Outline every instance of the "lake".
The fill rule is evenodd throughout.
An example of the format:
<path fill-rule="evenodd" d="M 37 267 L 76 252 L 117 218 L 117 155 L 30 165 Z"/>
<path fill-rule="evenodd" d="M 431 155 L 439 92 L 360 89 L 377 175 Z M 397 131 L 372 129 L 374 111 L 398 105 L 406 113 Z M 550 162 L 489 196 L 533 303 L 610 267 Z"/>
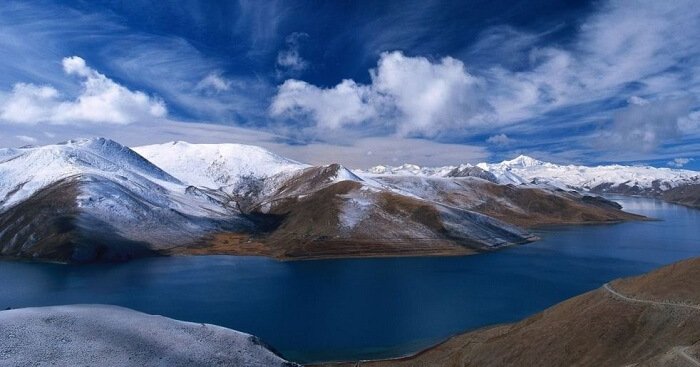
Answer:
<path fill-rule="evenodd" d="M 519 320 L 561 301 L 595 288 L 615 278 L 638 274 L 678 260 L 700 255 L 700 211 L 649 199 L 615 198 L 629 211 L 660 219 L 656 221 L 604 225 L 570 226 L 537 230 L 540 241 L 487 254 L 459 257 L 355 259 L 282 262 L 263 258 L 218 256 L 153 258 L 118 264 L 84 266 L 0 261 L 0 309 L 82 303 L 114 304 L 187 321 L 211 323 L 258 335 L 290 360 L 301 362 L 393 357 L 417 351 L 457 333 L 487 325 Z"/>

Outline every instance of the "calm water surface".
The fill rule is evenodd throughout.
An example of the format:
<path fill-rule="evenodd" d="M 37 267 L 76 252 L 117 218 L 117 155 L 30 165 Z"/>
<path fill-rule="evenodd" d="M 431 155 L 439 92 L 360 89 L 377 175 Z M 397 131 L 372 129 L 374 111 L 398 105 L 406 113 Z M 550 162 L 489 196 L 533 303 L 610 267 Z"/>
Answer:
<path fill-rule="evenodd" d="M 391 357 L 416 351 L 456 333 L 490 324 L 519 320 L 567 298 L 598 287 L 611 279 L 645 272 L 664 264 L 700 255 L 700 211 L 646 199 L 618 199 L 626 210 L 657 218 L 662 221 L 557 228 L 537 231 L 542 241 L 489 254 L 462 257 L 337 260 L 282 262 L 261 258 L 216 256 L 143 259 L 123 264 L 78 266 L 0 261 L 0 308 L 87 303 L 113 304 L 188 321 L 212 323 L 251 333 L 261 337 L 288 358 L 300 362 Z"/>

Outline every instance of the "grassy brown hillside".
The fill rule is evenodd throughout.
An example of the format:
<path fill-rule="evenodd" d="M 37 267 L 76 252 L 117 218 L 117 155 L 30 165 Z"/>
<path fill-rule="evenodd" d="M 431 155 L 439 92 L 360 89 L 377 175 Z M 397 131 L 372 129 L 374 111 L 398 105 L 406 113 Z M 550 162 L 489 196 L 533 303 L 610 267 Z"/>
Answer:
<path fill-rule="evenodd" d="M 500 185 L 474 177 L 438 178 L 406 177 L 387 177 L 380 180 L 380 186 L 366 182 L 338 165 L 305 168 L 294 175 L 274 178 L 270 189 L 260 190 L 260 194 L 245 194 L 245 205 L 240 205 L 249 214 L 276 218 L 279 224 L 269 231 L 247 235 L 239 233 L 216 233 L 194 246 L 175 249 L 176 253 L 204 254 L 219 253 L 269 256 L 286 259 L 352 257 L 447 255 L 467 255 L 531 241 L 536 238 L 520 227 L 557 224 L 610 223 L 645 218 L 625 212 L 616 203 L 597 197 L 559 190 Z"/>
<path fill-rule="evenodd" d="M 625 212 L 618 204 L 599 197 L 561 190 L 498 184 L 484 180 L 471 177 L 457 178 L 382 177 L 383 182 L 397 189 L 415 191 L 419 187 L 422 196 L 428 197 L 437 202 L 484 214 L 514 225 L 529 227 L 545 225 L 600 223 L 607 223 L 643 219 L 643 217 Z"/>
<path fill-rule="evenodd" d="M 127 239 L 120 236 L 108 224 L 81 214 L 75 199 L 80 193 L 80 182 L 73 178 L 69 178 L 38 191 L 35 195 L 0 215 L 0 256 L 14 258 L 68 262 L 121 261 L 137 257 L 152 256 L 158 254 L 146 243 Z"/>
<path fill-rule="evenodd" d="M 500 247 L 532 241 L 535 237 L 516 227 L 480 214 L 382 190 L 367 190 L 361 183 L 354 181 L 339 181 L 307 194 L 275 197 L 266 214 L 281 218 L 280 225 L 270 232 L 242 239 L 240 234 L 219 233 L 195 249 L 199 251 L 216 251 L 252 255 L 262 255 L 288 259 L 307 259 L 312 258 L 440 255 L 465 255 Z M 187 253 L 193 253 L 191 249 L 183 249 Z"/>
<path fill-rule="evenodd" d="M 697 366 L 700 360 L 700 257 L 665 267 L 646 275 L 615 281 L 599 289 L 565 301 L 521 322 L 483 329 L 456 336 L 441 344 L 411 357 L 395 360 L 365 362 L 358 364 L 364 366 L 519 366 Z"/>
<path fill-rule="evenodd" d="M 700 208 L 700 183 L 695 185 L 685 185 L 670 189 L 666 191 L 661 194 L 661 198 L 666 201 L 678 204 L 696 208 Z"/>

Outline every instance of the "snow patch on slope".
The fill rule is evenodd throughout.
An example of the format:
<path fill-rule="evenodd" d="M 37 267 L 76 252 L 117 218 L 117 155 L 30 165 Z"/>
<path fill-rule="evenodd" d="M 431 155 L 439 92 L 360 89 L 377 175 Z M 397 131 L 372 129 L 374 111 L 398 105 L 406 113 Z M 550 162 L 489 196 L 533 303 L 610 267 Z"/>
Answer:
<path fill-rule="evenodd" d="M 354 190 L 347 194 L 340 196 L 345 200 L 341 209 L 341 213 L 339 218 L 341 229 L 353 229 L 365 219 L 369 216 L 371 208 L 376 205 L 375 198 L 371 193 L 376 193 L 378 190 L 371 187 L 364 186 L 359 190 Z"/>

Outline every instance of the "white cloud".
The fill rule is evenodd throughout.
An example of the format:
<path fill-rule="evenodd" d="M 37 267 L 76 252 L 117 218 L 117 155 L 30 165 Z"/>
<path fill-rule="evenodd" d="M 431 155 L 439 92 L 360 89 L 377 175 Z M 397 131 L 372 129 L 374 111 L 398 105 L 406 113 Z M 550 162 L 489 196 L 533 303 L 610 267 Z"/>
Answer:
<path fill-rule="evenodd" d="M 370 70 L 371 82 L 365 85 L 347 79 L 335 88 L 321 88 L 291 79 L 282 84 L 273 100 L 270 112 L 274 117 L 289 118 L 307 117 L 306 122 L 325 130 L 358 127 L 385 127 L 400 136 L 449 137 L 468 136 L 487 131 L 499 126 L 518 124 L 569 108 L 595 104 L 611 118 L 612 101 L 621 102 L 628 98 L 632 105 L 646 104 L 663 110 L 656 113 L 647 108 L 651 115 L 670 113 L 663 106 L 674 100 L 700 95 L 700 75 L 692 71 L 700 59 L 700 26 L 700 8 L 691 0 L 681 0 L 672 2 L 611 0 L 600 4 L 598 10 L 585 20 L 574 39 L 565 46 L 541 47 L 538 42 L 539 36 L 513 30 L 485 33 L 469 55 L 473 60 L 479 52 L 500 53 L 504 50 L 515 50 L 526 58 L 520 63 L 513 60 L 494 65 L 478 63 L 475 68 L 449 56 L 434 61 L 423 57 L 409 57 L 400 52 L 382 52 L 375 69 Z M 662 132 L 659 123 L 647 123 L 640 130 L 654 133 L 642 138 L 649 142 L 644 145 L 650 149 L 674 135 Z M 319 97 L 342 112 L 342 118 L 334 118 L 315 100 Z M 349 89 L 355 92 L 337 93 L 336 89 Z M 346 98 L 350 93 L 364 98 Z"/>
<path fill-rule="evenodd" d="M 650 152 L 665 141 L 683 136 L 694 132 L 694 126 L 684 122 L 692 120 L 692 109 L 698 102 L 695 97 L 684 97 L 680 98 L 670 98 L 653 101 L 635 101 L 615 114 L 612 126 L 597 137 L 598 143 L 607 150 L 628 150 Z"/>
<path fill-rule="evenodd" d="M 668 162 L 667 165 L 678 168 L 681 168 L 695 159 L 691 158 L 674 158 L 673 160 Z"/>
<path fill-rule="evenodd" d="M 308 38 L 308 34 L 305 33 L 295 32 L 286 37 L 285 42 L 286 48 L 280 51 L 277 56 L 277 65 L 281 70 L 278 69 L 280 76 L 287 74 L 296 74 L 308 68 L 309 64 L 300 54 L 300 50 L 301 42 L 306 38 Z"/>
<path fill-rule="evenodd" d="M 494 135 L 489 137 L 486 141 L 488 143 L 499 146 L 504 146 L 513 143 L 513 139 L 509 138 L 506 134 L 497 134 L 499 135 Z"/>
<path fill-rule="evenodd" d="M 21 141 L 27 143 L 32 144 L 37 142 L 38 140 L 35 138 L 30 136 L 24 135 L 17 135 L 16 138 Z"/>
<path fill-rule="evenodd" d="M 275 98 L 270 108 L 270 112 L 274 116 L 308 117 L 315 122 L 317 126 L 326 129 L 336 129 L 352 125 L 357 125 L 364 121 L 374 118 L 378 115 L 373 99 L 377 97 L 371 87 L 359 85 L 351 80 L 345 80 L 333 88 L 325 89 L 317 87 L 302 81 L 294 80 L 288 80 L 279 87 L 279 93 Z"/>
<path fill-rule="evenodd" d="M 231 90 L 231 81 L 226 79 L 219 73 L 210 73 L 204 78 L 196 85 L 195 89 L 200 91 L 217 93 L 229 91 Z"/>
<path fill-rule="evenodd" d="M 397 111 L 397 130 L 402 135 L 420 134 L 424 136 L 434 136 L 436 132 L 474 125 L 478 125 L 490 120 L 489 113 L 481 99 L 479 80 L 466 72 L 464 65 L 461 61 L 448 57 L 434 63 L 423 57 L 407 57 L 400 52 L 382 53 L 377 69 L 372 73 L 372 87 L 375 92 L 389 100 Z"/>
<path fill-rule="evenodd" d="M 628 104 L 633 105 L 646 105 L 650 103 L 648 100 L 638 96 L 630 96 L 627 100 Z"/>
<path fill-rule="evenodd" d="M 388 125 L 404 136 L 415 134 L 432 137 L 436 132 L 472 124 L 476 125 L 489 119 L 489 111 L 485 109 L 478 96 L 479 81 L 467 73 L 461 61 L 448 57 L 435 64 L 423 57 L 408 57 L 400 52 L 382 53 L 377 69 L 371 71 L 372 81 L 371 85 L 362 85 L 347 79 L 334 87 L 323 89 L 298 80 L 288 80 L 280 86 L 270 108 L 271 115 L 278 117 L 309 117 L 315 125 L 324 129 L 336 129 L 373 121 Z"/>
<path fill-rule="evenodd" d="M 167 112 L 164 102 L 139 91 L 132 91 L 108 78 L 104 75 L 88 67 L 83 59 L 76 56 L 63 58 L 62 64 L 65 74 L 74 75 L 82 79 L 80 94 L 74 99 L 64 99 L 56 89 L 50 86 L 40 86 L 32 84 L 16 83 L 11 92 L 0 100 L 0 120 L 10 123 L 31 124 L 42 123 L 65 124 L 93 123 L 126 124 L 146 120 L 163 118 Z"/>
<path fill-rule="evenodd" d="M 7 97 L 0 99 L 0 120 L 8 121 L 16 123 L 33 124 L 42 121 L 46 121 L 51 117 L 51 113 L 58 107 L 58 103 L 59 92 L 54 88 L 50 86 L 40 86 L 32 84 L 16 83 Z"/>

